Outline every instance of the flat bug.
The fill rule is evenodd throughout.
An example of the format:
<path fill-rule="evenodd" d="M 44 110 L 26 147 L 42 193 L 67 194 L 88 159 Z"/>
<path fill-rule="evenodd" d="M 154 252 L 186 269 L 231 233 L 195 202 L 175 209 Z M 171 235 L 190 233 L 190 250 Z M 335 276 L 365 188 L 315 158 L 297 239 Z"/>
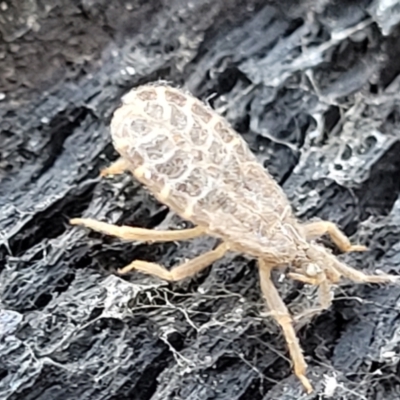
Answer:
<path fill-rule="evenodd" d="M 331 303 L 331 286 L 344 277 L 360 283 L 383 283 L 396 281 L 396 277 L 388 275 L 367 275 L 342 263 L 325 248 L 313 240 L 327 233 L 342 252 L 367 250 L 364 246 L 351 244 L 349 240 L 334 223 L 324 221 L 301 223 L 294 217 L 291 207 L 282 189 L 256 159 L 241 136 L 233 130 L 226 120 L 200 101 L 189 94 L 162 83 L 144 85 L 133 89 L 123 97 L 121 106 L 115 111 L 111 124 L 111 133 L 114 145 L 121 158 L 102 172 L 103 176 L 130 171 L 136 179 L 146 186 L 155 197 L 183 218 L 195 224 L 195 228 L 173 231 L 156 231 L 126 226 L 118 226 L 90 219 L 75 218 L 70 221 L 72 225 L 82 225 L 97 231 L 124 239 L 144 241 L 173 241 L 190 239 L 202 235 L 209 235 L 219 238 L 221 242 L 215 249 L 208 252 L 169 270 L 158 264 L 139 260 L 134 261 L 118 272 L 123 273 L 136 270 L 170 281 L 174 281 L 190 277 L 224 256 L 229 251 L 244 253 L 257 259 L 262 292 L 273 317 L 282 328 L 294 366 L 294 371 L 308 393 L 314 389 L 306 376 L 306 364 L 292 322 L 292 318 L 271 279 L 271 269 L 287 265 L 290 270 L 288 277 L 318 287 L 320 304 L 319 311 L 328 308 Z"/>

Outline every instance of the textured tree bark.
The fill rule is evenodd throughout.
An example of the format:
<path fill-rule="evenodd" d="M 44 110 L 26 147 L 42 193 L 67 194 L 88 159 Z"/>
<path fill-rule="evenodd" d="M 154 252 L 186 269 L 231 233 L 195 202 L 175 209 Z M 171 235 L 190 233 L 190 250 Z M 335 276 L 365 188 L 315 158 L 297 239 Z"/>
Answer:
<path fill-rule="evenodd" d="M 0 400 L 45 399 L 283 399 L 320 398 L 322 393 L 335 399 L 399 399 L 400 386 L 398 381 L 399 315 L 400 287 L 345 284 L 338 288 L 332 308 L 316 317 L 296 324 L 308 364 L 308 374 L 317 391 L 308 398 L 292 372 L 281 333 L 265 311 L 254 262 L 236 254 L 225 257 L 194 278 L 171 284 L 136 272 L 122 279 L 114 272 L 136 258 L 160 263 L 169 267 L 207 251 L 217 243 L 214 239 L 201 237 L 186 242 L 153 244 L 129 243 L 67 225 L 68 218 L 86 216 L 114 223 L 162 229 L 183 227 L 184 223 L 150 196 L 129 174 L 100 179 L 98 172 L 118 156 L 111 146 L 108 124 L 122 94 L 137 84 L 162 78 L 187 89 L 225 115 L 283 187 L 301 220 L 320 218 L 338 223 L 354 242 L 368 245 L 369 252 L 338 256 L 351 265 L 364 270 L 400 274 L 400 76 L 400 11 L 385 1 L 313 2 L 213 1 L 80 1 L 37 2 L 28 0 L 1 4 L 0 33 Z M 294 315 L 316 302 L 314 290 L 283 278 L 276 270 L 275 282 Z"/>

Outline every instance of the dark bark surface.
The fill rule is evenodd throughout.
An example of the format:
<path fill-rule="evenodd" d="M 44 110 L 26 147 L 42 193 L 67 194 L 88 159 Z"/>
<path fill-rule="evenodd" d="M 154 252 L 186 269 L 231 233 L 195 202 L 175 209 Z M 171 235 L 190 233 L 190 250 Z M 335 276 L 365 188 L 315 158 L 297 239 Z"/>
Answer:
<path fill-rule="evenodd" d="M 357 285 L 346 282 L 338 288 L 332 307 L 298 329 L 316 392 L 307 397 L 291 371 L 282 334 L 265 312 L 255 262 L 239 255 L 228 256 L 192 279 L 172 284 L 136 272 L 121 279 L 114 272 L 135 258 L 157 261 L 169 267 L 208 250 L 217 242 L 209 237 L 181 243 L 155 244 L 127 243 L 68 225 L 68 218 L 85 215 L 120 224 L 177 229 L 185 223 L 156 201 L 128 175 L 100 180 L 98 171 L 117 157 L 110 143 L 109 121 L 123 93 L 141 83 L 163 78 L 184 87 L 225 115 L 287 192 L 300 219 L 324 218 L 338 223 L 354 241 L 368 245 L 369 252 L 338 256 L 359 269 L 400 274 L 400 28 L 400 8 L 387 1 L 329 1 L 291 2 L 179 0 L 153 1 L 34 1 L 23 0 L 0 3 L 0 399 L 14 400 L 81 399 L 193 399 L 355 399 L 400 399 L 399 355 L 400 330 L 399 317 L 400 288 L 395 286 Z M 294 313 L 315 301 L 315 291 L 280 278 L 277 272 L 276 284 Z"/>

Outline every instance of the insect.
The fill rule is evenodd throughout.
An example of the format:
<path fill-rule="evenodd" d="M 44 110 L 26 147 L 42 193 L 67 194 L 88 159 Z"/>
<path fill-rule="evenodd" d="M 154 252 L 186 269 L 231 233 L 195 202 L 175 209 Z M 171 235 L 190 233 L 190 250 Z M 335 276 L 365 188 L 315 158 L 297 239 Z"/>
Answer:
<path fill-rule="evenodd" d="M 111 124 L 111 134 L 114 146 L 121 157 L 102 172 L 103 176 L 117 174 L 130 171 L 136 179 L 146 186 L 155 197 L 183 218 L 192 222 L 195 228 L 171 231 L 157 231 L 127 226 L 118 226 L 91 219 L 75 218 L 70 221 L 72 225 L 81 225 L 99 232 L 128 240 L 150 241 L 154 242 L 186 240 L 203 235 L 210 235 L 220 239 L 220 244 L 214 249 L 169 270 L 158 264 L 137 259 L 118 272 L 125 273 L 134 270 L 153 275 L 168 281 L 175 281 L 189 277 L 206 268 L 230 251 L 244 253 L 258 260 L 259 275 L 261 290 L 272 315 L 282 329 L 293 364 L 294 372 L 308 393 L 314 390 L 306 375 L 306 363 L 292 323 L 292 318 L 271 279 L 271 269 L 286 266 L 289 270 L 288 277 L 318 287 L 319 311 L 328 308 L 331 303 L 331 286 L 344 277 L 360 283 L 378 283 L 393 282 L 396 277 L 389 275 L 367 275 L 341 262 L 323 246 L 316 243 L 315 239 L 327 233 L 342 252 L 367 250 L 364 246 L 351 244 L 349 240 L 335 224 L 325 221 L 301 223 L 295 218 L 288 200 L 280 186 L 259 163 L 243 139 L 222 116 L 188 93 L 161 83 L 143 85 L 133 89 L 122 98 L 122 104 L 114 113 Z"/>

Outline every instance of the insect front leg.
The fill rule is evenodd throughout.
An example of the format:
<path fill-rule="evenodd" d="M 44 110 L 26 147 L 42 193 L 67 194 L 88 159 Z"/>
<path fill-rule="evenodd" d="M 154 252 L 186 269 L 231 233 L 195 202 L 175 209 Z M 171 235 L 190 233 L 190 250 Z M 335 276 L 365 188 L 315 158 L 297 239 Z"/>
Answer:
<path fill-rule="evenodd" d="M 331 283 L 338 283 L 342 277 L 344 277 L 358 283 L 382 283 L 399 282 L 400 277 L 387 274 L 375 275 L 370 275 L 351 267 L 342 262 L 327 250 L 321 246 L 313 245 L 307 250 L 307 255 L 309 259 L 309 265 L 317 265 L 321 269 L 322 269 Z"/>
<path fill-rule="evenodd" d="M 319 306 L 313 307 L 302 312 L 294 317 L 297 322 L 306 319 L 308 320 L 317 315 L 331 306 L 332 302 L 332 283 L 328 278 L 325 272 L 321 270 L 315 277 L 311 277 L 306 275 L 302 273 L 289 273 L 288 276 L 293 279 L 300 281 L 307 284 L 314 285 L 318 286 L 318 300 Z"/>
<path fill-rule="evenodd" d="M 302 225 L 303 231 L 308 241 L 309 240 L 328 234 L 332 240 L 339 249 L 344 252 L 359 251 L 364 251 L 368 249 L 362 245 L 352 245 L 349 239 L 334 223 L 327 221 L 315 221 L 317 222 L 312 222 Z"/>
<path fill-rule="evenodd" d="M 400 277 L 387 274 L 375 275 L 368 275 L 363 272 L 349 266 L 330 255 L 331 261 L 332 262 L 328 264 L 328 268 L 336 270 L 342 276 L 355 282 L 362 283 L 400 283 Z"/>
<path fill-rule="evenodd" d="M 214 262 L 223 257 L 229 249 L 228 244 L 222 243 L 214 249 L 182 264 L 172 268 L 171 270 L 167 270 L 165 267 L 155 263 L 138 260 L 133 261 L 132 263 L 123 268 L 118 271 L 121 274 L 125 274 L 132 270 L 137 270 L 144 273 L 156 276 L 164 280 L 171 281 L 178 281 L 194 275 L 209 266 Z"/>
<path fill-rule="evenodd" d="M 205 234 L 205 229 L 199 226 L 194 228 L 174 231 L 170 230 L 165 231 L 125 226 L 119 226 L 88 218 L 75 218 L 68 221 L 73 225 L 80 225 L 101 233 L 117 237 L 122 239 L 135 241 L 156 242 L 163 242 L 185 240 L 191 239 Z"/>
<path fill-rule="evenodd" d="M 301 348 L 292 323 L 292 318 L 286 306 L 280 296 L 271 279 L 271 270 L 273 266 L 267 264 L 261 259 L 259 259 L 259 265 L 260 283 L 263 294 L 272 315 L 281 327 L 288 346 L 291 358 L 293 362 L 295 375 L 296 375 L 303 385 L 308 394 L 314 390 L 306 375 L 306 371 L 307 365 L 304 358 L 303 353 Z"/>

